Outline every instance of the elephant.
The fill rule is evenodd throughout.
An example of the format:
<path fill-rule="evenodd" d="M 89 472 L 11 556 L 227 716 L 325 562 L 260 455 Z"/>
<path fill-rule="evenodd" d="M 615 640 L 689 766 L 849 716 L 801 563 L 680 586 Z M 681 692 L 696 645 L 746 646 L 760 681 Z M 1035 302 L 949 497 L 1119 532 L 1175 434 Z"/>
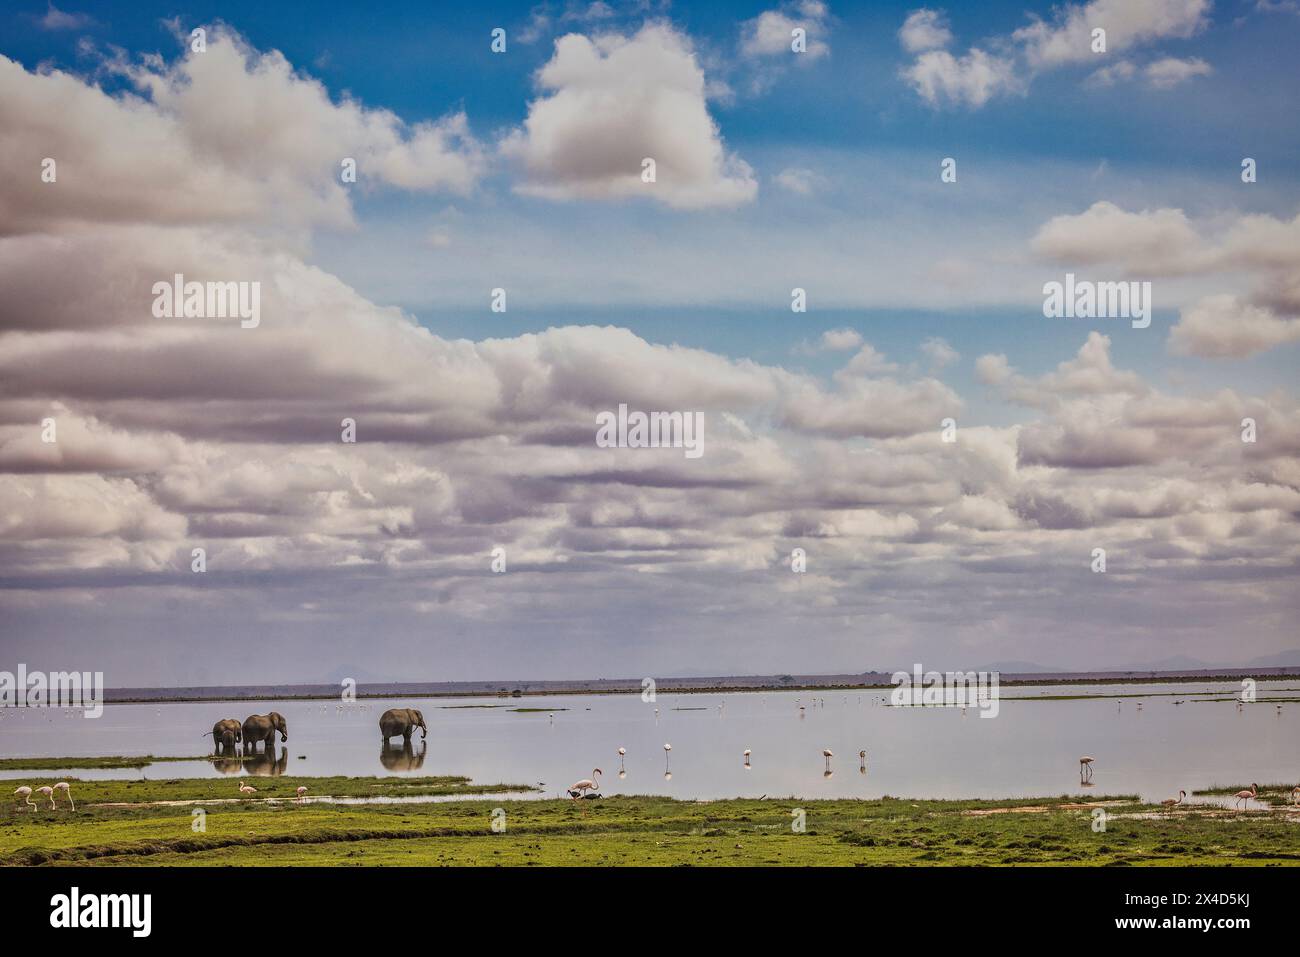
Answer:
<path fill-rule="evenodd" d="M 274 735 L 277 730 L 281 734 L 281 742 L 287 742 L 287 725 L 282 715 L 273 711 L 265 715 L 252 715 L 245 719 L 242 729 L 245 754 L 255 751 L 258 743 L 262 742 L 269 748 L 274 746 Z"/>
<path fill-rule="evenodd" d="M 409 745 L 413 730 L 417 727 L 422 730 L 422 739 L 427 737 L 427 728 L 421 711 L 416 709 L 389 709 L 379 718 L 379 724 L 385 745 L 390 737 L 401 735 L 405 744 Z"/>
<path fill-rule="evenodd" d="M 220 720 L 214 724 L 212 731 L 204 734 L 211 734 L 216 750 L 233 750 L 236 744 L 242 741 L 242 727 L 237 719 L 228 718 Z"/>

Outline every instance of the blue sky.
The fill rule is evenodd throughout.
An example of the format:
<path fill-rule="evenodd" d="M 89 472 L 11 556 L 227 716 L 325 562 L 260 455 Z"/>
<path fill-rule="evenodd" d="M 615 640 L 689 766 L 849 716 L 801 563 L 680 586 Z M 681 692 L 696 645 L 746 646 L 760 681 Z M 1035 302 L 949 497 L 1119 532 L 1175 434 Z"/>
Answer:
<path fill-rule="evenodd" d="M 208 628 L 322 634 L 321 667 L 347 661 L 355 633 L 383 621 L 385 650 L 482 678 L 507 654 L 548 678 L 596 666 L 605 674 L 853 668 L 865 633 L 879 636 L 871 662 L 1038 660 L 1075 668 L 1138 663 L 1185 652 L 1215 661 L 1217 624 L 1248 620 L 1244 656 L 1290 649 L 1283 579 L 1296 562 L 1296 363 L 1300 353 L 1300 127 L 1295 121 L 1300 5 L 1284 0 L 962 5 L 770 3 L 640 4 L 12 4 L 0 18 L 0 99 L 10 120 L 0 142 L 12 185 L 0 193 L 0 274 L 19 284 L 0 329 L 11 345 L 0 448 L 3 494 L 86 519 L 14 524 L 37 552 L 0 548 L 0 577 L 17 621 L 77 649 L 96 626 L 118 635 L 164 631 L 172 604 L 150 605 L 135 588 L 210 605 Z M 269 294 L 266 335 L 188 343 L 140 319 L 132 283 L 182 270 L 262 277 Z M 705 475 L 644 458 L 610 468 L 579 442 L 591 413 L 626 399 L 705 410 L 721 450 Z M 1042 286 L 1069 272 L 1100 281 L 1151 281 L 1155 321 L 1140 331 L 1123 319 L 1045 319 Z M 1125 599 L 1089 622 L 1097 581 L 1074 581 L 1070 556 L 1103 540 L 1148 564 L 1123 580 Z M 822 552 L 801 614 L 763 604 L 782 592 L 762 582 L 810 527 Z M 316 421 L 361 414 L 377 440 L 361 462 L 317 449 Z M 524 555 L 508 601 L 461 566 L 496 541 Z M 231 577 L 215 595 L 167 576 L 204 536 Z M 71 418 L 74 449 L 53 459 L 16 425 L 50 409 Z M 949 412 L 972 437 L 958 465 L 926 443 Z M 653 580 L 670 603 L 711 586 L 721 605 L 657 618 Z M 65 172 L 43 192 L 24 171 L 51 154 Z M 822 634 L 806 656 L 782 650 L 782 627 Z M 1266 443 L 1244 450 L 1235 434 L 1245 414 L 1265 422 Z M 197 677 L 179 652 L 139 681 Z M 551 634 L 561 651 L 523 651 L 502 634 Z M 655 152 L 663 175 L 650 190 L 636 183 L 641 155 Z M 362 156 L 359 183 L 338 183 L 340 157 Z M 608 622 L 642 614 L 624 642 L 603 636 Z M 428 631 L 469 637 L 416 653 Z M 184 49 L 192 28 L 209 30 L 210 52 Z M 1104 55 L 1082 42 L 1097 24 L 1109 31 Z M 790 25 L 807 28 L 808 51 L 788 50 Z M 1063 618 L 1072 623 L 1040 648 L 1032 640 Z M 488 309 L 495 287 L 509 291 L 507 313 Z M 940 182 L 942 158 L 957 159 L 957 182 Z M 790 311 L 792 288 L 806 289 L 808 312 Z M 1258 162 L 1258 182 L 1241 181 L 1242 157 Z M 495 27 L 507 30 L 507 52 L 489 49 Z"/>

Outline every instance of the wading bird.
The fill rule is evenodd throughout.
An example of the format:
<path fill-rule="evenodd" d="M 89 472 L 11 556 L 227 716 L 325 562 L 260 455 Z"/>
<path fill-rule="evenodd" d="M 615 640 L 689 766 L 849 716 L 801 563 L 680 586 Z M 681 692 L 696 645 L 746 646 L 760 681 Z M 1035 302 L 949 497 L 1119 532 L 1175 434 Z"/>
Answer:
<path fill-rule="evenodd" d="M 1083 756 L 1079 758 L 1081 778 L 1091 777 L 1092 773 L 1091 765 L 1095 759 L 1091 756 Z"/>
<path fill-rule="evenodd" d="M 297 802 L 301 803 L 309 788 L 305 786 L 299 786 L 296 788 Z"/>
<path fill-rule="evenodd" d="M 624 759 L 626 752 L 625 747 L 619 747 L 618 752 L 620 759 L 620 771 L 624 771 Z"/>
<path fill-rule="evenodd" d="M 1300 806 L 1300 786 L 1296 786 L 1298 787 L 1293 788 L 1291 793 L 1294 805 Z"/>
<path fill-rule="evenodd" d="M 830 769 L 830 761 L 833 756 L 833 752 L 829 749 L 823 749 L 823 755 L 825 759 L 826 770 L 829 771 Z"/>
<path fill-rule="evenodd" d="M 750 749 L 746 749 L 743 751 L 744 765 L 746 768 L 750 768 L 751 753 L 752 753 Z M 1296 789 L 1300 791 L 1300 788 Z"/>
<path fill-rule="evenodd" d="M 50 803 L 50 808 L 54 810 L 55 806 L 53 795 L 53 789 L 49 786 L 43 786 L 36 789 L 42 796 L 49 799 Z"/>
<path fill-rule="evenodd" d="M 70 794 L 70 786 L 68 782 L 58 782 L 53 787 L 55 791 L 61 791 L 67 798 L 73 810 L 75 811 L 75 804 Z"/>
<path fill-rule="evenodd" d="M 1165 799 L 1160 802 L 1163 806 L 1172 808 L 1172 807 L 1180 805 L 1183 801 L 1186 794 L 1185 790 L 1180 790 L 1178 799 Z"/>
<path fill-rule="evenodd" d="M 864 749 L 859 751 L 860 763 L 860 771 L 865 771 L 866 767 L 866 750 Z"/>
<path fill-rule="evenodd" d="M 1257 798 L 1257 784 L 1252 783 L 1250 790 L 1242 790 L 1236 793 L 1235 798 L 1239 805 L 1248 805 L 1249 800 Z"/>
<path fill-rule="evenodd" d="M 13 792 L 15 796 L 22 799 L 23 802 L 34 810 L 36 809 L 36 805 L 31 799 L 32 789 L 28 786 L 20 786 Z"/>
<path fill-rule="evenodd" d="M 240 793 L 247 797 L 257 792 L 257 789 L 247 784 L 241 780 L 239 788 Z"/>
<path fill-rule="evenodd" d="M 602 774 L 601 769 L 597 768 L 593 770 L 593 778 L 581 780 L 575 783 L 567 790 L 570 797 L 576 800 L 584 796 L 589 791 L 594 791 L 599 789 L 599 783 L 596 779 Z"/>

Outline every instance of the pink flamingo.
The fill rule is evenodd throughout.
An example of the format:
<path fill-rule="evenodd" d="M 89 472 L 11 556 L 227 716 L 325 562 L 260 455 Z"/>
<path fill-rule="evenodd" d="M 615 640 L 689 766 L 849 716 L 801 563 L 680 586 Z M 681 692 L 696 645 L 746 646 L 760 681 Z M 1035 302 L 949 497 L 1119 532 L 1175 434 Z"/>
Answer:
<path fill-rule="evenodd" d="M 31 800 L 32 788 L 24 785 L 17 788 L 13 793 L 35 811 L 37 805 Z"/>
<path fill-rule="evenodd" d="M 1183 801 L 1186 794 L 1185 790 L 1180 790 L 1178 799 L 1165 799 L 1160 802 L 1163 806 L 1172 808 L 1172 807 L 1180 805 Z"/>
<path fill-rule="evenodd" d="M 1080 766 L 1081 778 L 1092 776 L 1092 764 L 1095 759 L 1091 756 L 1083 756 L 1079 758 Z"/>
<path fill-rule="evenodd" d="M 43 786 L 36 789 L 42 796 L 49 799 L 51 809 L 55 809 L 55 805 L 53 797 L 53 789 L 49 786 Z"/>
<path fill-rule="evenodd" d="M 67 798 L 73 810 L 75 811 L 75 803 L 71 797 L 70 792 L 70 786 L 68 782 L 58 782 L 53 787 L 54 791 L 62 792 Z"/>
<path fill-rule="evenodd" d="M 1258 794 L 1257 789 L 1257 784 L 1253 783 L 1249 790 L 1242 790 L 1236 793 L 1235 797 L 1238 805 L 1242 805 L 1242 802 L 1248 803 L 1250 799 L 1256 799 Z"/>
<path fill-rule="evenodd" d="M 596 779 L 602 774 L 601 769 L 597 768 L 593 770 L 593 778 L 581 780 L 575 783 L 567 790 L 570 797 L 576 800 L 582 797 L 589 791 L 599 790 L 599 784 Z"/>
<path fill-rule="evenodd" d="M 239 788 L 240 793 L 247 797 L 248 797 L 257 792 L 257 789 L 241 781 Z"/>

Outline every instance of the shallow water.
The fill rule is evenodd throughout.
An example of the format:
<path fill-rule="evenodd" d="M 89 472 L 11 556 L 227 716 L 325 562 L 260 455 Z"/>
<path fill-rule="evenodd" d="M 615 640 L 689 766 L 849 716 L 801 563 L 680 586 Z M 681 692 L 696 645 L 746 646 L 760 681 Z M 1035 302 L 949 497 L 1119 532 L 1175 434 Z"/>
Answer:
<path fill-rule="evenodd" d="M 739 796 L 977 798 L 1134 793 L 1152 801 L 1209 786 L 1300 781 L 1300 703 L 1258 703 L 1198 702 L 1209 692 L 1223 697 L 1240 691 L 1238 682 L 1185 684 L 1004 687 L 997 718 L 981 718 L 977 709 L 887 707 L 887 691 L 659 694 L 653 703 L 633 695 L 570 695 L 516 699 L 371 699 L 339 710 L 338 702 L 293 701 L 113 704 L 96 720 L 61 711 L 17 710 L 0 711 L 0 751 L 4 756 L 197 755 L 211 752 L 211 738 L 201 736 L 217 719 L 278 710 L 288 722 L 289 740 L 268 757 L 161 763 L 141 770 L 125 769 L 2 772 L 4 778 L 169 778 L 276 774 L 312 775 L 463 774 L 480 783 L 540 784 L 548 796 L 602 767 L 602 793 L 666 794 L 683 799 Z M 422 708 L 431 733 L 422 748 L 417 733 L 409 755 L 399 745 L 381 752 L 377 718 L 386 708 L 406 706 Z M 1258 696 L 1297 696 L 1295 678 L 1259 684 Z M 1012 700 L 1058 694 L 1120 694 L 1126 697 L 1055 701 Z M 1091 787 L 1080 788 L 1078 757 L 1095 756 Z M 826 776 L 822 748 L 833 750 L 832 775 Z M 866 772 L 860 771 L 859 750 L 867 750 Z M 617 748 L 627 748 L 622 778 Z M 742 752 L 752 749 L 751 768 L 744 768 Z"/>

